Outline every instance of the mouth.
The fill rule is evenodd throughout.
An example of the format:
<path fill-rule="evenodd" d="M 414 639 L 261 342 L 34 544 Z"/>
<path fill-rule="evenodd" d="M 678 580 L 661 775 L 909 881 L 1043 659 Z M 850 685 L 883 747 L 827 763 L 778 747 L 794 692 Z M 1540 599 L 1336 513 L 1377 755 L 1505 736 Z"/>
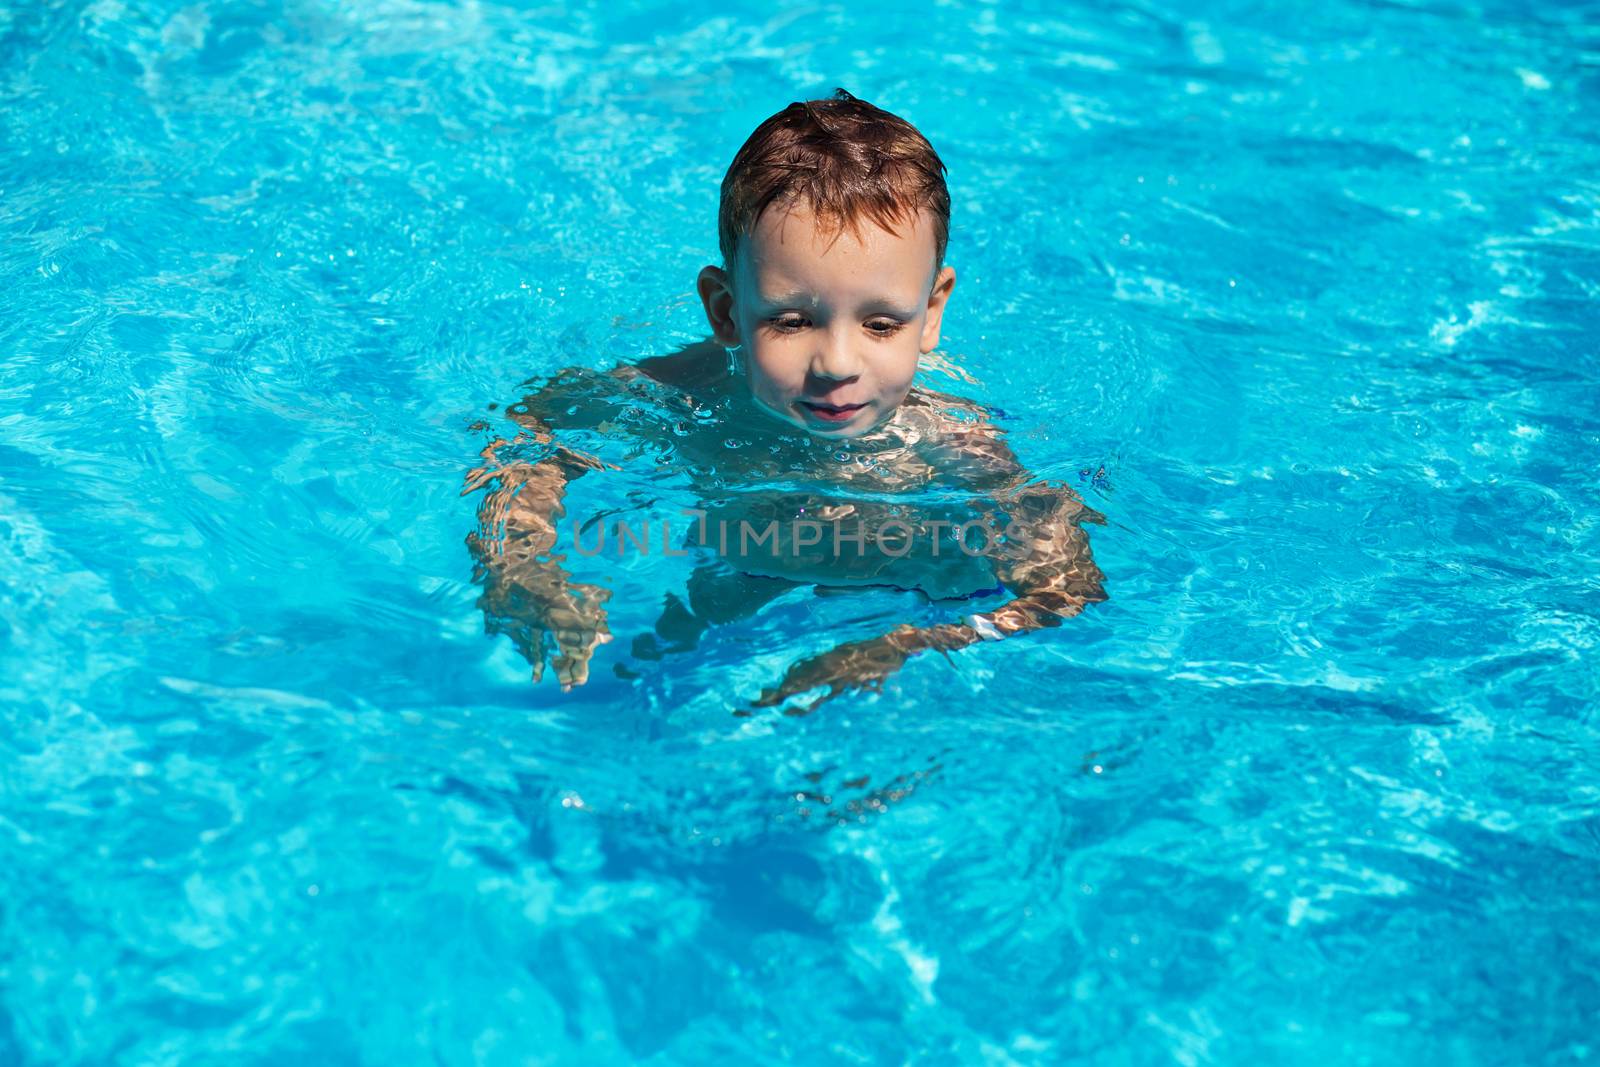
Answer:
<path fill-rule="evenodd" d="M 831 404 L 814 401 L 799 400 L 796 404 L 805 414 L 827 423 L 843 423 L 848 421 L 858 412 L 868 407 L 865 403 L 851 404 Z"/>

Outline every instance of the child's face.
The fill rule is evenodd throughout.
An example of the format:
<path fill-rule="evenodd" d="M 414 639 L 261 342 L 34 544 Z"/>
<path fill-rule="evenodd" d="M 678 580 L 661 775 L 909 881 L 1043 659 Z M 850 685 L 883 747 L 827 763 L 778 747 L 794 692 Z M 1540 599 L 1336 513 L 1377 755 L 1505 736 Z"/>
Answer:
<path fill-rule="evenodd" d="M 701 271 L 699 290 L 718 344 L 740 348 L 754 400 L 774 416 L 819 436 L 838 438 L 860 435 L 890 417 L 910 388 L 921 355 L 937 347 L 943 311 L 956 276 L 949 266 L 934 275 L 936 245 L 930 218 L 925 212 L 895 235 L 864 219 L 859 234 L 820 226 L 807 204 L 775 205 L 764 212 L 736 257 L 733 279 L 714 266 Z"/>

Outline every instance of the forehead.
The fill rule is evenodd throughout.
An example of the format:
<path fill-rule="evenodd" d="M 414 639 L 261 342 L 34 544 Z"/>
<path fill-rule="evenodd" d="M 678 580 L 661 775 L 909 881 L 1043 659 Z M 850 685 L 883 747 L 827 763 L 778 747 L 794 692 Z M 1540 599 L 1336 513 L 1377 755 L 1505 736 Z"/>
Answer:
<path fill-rule="evenodd" d="M 898 222 L 894 232 L 884 228 L 870 218 L 859 218 L 853 226 L 819 218 L 806 203 L 774 204 L 760 215 L 749 238 L 741 243 L 738 270 L 757 286 L 758 295 L 775 296 L 774 290 L 811 292 L 818 295 L 859 293 L 875 296 L 897 296 L 904 300 L 915 299 L 931 288 L 937 249 L 931 217 L 925 210 Z"/>

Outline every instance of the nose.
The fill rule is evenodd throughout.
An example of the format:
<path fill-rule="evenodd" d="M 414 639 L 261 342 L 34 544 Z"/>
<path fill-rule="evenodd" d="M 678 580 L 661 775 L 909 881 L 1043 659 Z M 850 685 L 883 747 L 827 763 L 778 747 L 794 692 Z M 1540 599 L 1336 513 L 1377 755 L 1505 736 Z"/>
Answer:
<path fill-rule="evenodd" d="M 815 377 L 830 381 L 842 381 L 857 377 L 861 373 L 862 361 L 854 346 L 853 338 L 843 336 L 837 331 L 829 331 L 824 334 L 819 332 L 820 341 L 813 353 L 809 369 Z"/>

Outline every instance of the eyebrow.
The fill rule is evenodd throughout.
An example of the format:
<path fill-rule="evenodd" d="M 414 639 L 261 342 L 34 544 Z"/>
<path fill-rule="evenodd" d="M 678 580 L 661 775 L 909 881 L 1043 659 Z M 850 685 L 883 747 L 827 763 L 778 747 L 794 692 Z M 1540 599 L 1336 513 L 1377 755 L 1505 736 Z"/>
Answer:
<path fill-rule="evenodd" d="M 817 303 L 811 294 L 799 291 L 790 291 L 773 295 L 757 294 L 761 304 L 772 306 L 791 306 L 812 307 Z M 865 302 L 864 307 L 865 313 L 878 314 L 892 314 L 904 318 L 914 317 L 916 313 L 915 307 L 908 309 L 895 300 L 885 297 L 875 297 Z"/>

